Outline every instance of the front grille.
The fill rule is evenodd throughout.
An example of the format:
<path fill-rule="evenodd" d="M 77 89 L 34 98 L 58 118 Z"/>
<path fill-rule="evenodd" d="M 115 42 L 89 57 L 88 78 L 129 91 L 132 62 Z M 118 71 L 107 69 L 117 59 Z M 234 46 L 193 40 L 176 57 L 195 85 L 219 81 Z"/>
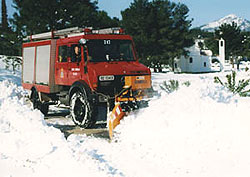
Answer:
<path fill-rule="evenodd" d="M 123 75 L 116 75 L 113 81 L 98 81 L 98 84 L 97 91 L 106 95 L 114 96 L 115 95 L 119 93 L 120 93 L 123 88 L 123 87 L 125 84 L 125 80 Z"/>

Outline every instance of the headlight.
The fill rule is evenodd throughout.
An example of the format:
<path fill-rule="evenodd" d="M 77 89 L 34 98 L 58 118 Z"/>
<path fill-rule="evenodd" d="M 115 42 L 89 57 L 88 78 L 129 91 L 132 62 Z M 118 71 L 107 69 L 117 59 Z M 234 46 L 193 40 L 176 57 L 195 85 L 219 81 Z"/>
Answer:
<path fill-rule="evenodd" d="M 99 81 L 113 81 L 114 79 L 114 75 L 107 75 L 103 76 L 99 76 Z"/>
<path fill-rule="evenodd" d="M 145 77 L 143 76 L 136 76 L 136 80 L 145 80 Z"/>

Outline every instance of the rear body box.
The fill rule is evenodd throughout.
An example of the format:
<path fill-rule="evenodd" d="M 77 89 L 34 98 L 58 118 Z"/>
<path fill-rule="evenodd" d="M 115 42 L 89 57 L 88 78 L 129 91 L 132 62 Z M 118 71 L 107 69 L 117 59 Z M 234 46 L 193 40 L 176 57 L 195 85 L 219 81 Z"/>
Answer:
<path fill-rule="evenodd" d="M 56 47 L 56 38 L 51 40 L 42 41 L 36 42 L 24 43 L 23 46 L 23 62 L 22 85 L 25 89 L 29 89 L 29 90 L 33 87 L 35 87 L 39 92 L 50 93 L 54 93 L 59 91 L 57 85 L 55 85 L 55 73 L 54 75 L 55 69 Z"/>

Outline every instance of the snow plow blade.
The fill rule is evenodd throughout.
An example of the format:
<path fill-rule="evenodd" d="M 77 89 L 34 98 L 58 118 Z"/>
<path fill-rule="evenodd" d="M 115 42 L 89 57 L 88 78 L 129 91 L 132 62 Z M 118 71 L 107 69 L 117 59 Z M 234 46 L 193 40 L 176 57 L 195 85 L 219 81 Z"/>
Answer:
<path fill-rule="evenodd" d="M 114 108 L 108 117 L 108 121 L 107 124 L 108 122 L 109 136 L 111 140 L 113 136 L 113 130 L 116 126 L 120 124 L 120 120 L 123 119 L 124 115 L 125 117 L 125 112 L 123 112 L 121 107 L 120 103 L 116 103 L 115 107 Z"/>
<path fill-rule="evenodd" d="M 144 100 L 146 98 L 150 98 L 149 94 L 152 89 L 151 88 L 151 75 L 147 75 L 143 76 L 126 76 L 125 79 L 125 84 L 122 91 L 118 94 L 115 97 L 115 105 L 113 109 L 109 114 L 107 118 L 107 126 L 109 130 L 109 136 L 111 140 L 113 136 L 113 130 L 114 130 L 116 126 L 120 124 L 120 120 L 122 119 L 131 112 L 138 109 L 149 106 L 148 105 L 148 101 Z"/>
<path fill-rule="evenodd" d="M 109 133 L 110 140 L 113 136 L 113 131 L 117 125 L 118 126 L 120 124 L 120 120 L 121 120 L 131 112 L 138 109 L 148 107 L 148 101 L 142 100 L 141 101 L 137 101 L 121 102 L 116 102 L 116 103 L 113 109 L 109 114 L 107 117 L 107 125 Z"/>

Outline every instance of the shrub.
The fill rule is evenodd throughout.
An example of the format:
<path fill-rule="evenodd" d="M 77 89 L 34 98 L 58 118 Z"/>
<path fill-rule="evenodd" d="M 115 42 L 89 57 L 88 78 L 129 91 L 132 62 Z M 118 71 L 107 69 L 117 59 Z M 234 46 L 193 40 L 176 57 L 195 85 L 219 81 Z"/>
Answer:
<path fill-rule="evenodd" d="M 162 85 L 160 85 L 160 88 L 169 94 L 170 93 L 171 93 L 178 90 L 179 89 L 179 85 L 180 85 L 178 80 L 170 80 L 167 82 L 168 81 L 164 81 Z M 192 84 L 188 81 L 185 82 L 181 84 L 184 85 L 188 87 Z"/>
<path fill-rule="evenodd" d="M 226 75 L 227 81 L 223 83 L 220 78 L 216 76 L 215 78 L 214 76 L 214 82 L 217 83 L 218 83 L 227 88 L 228 90 L 234 94 L 238 94 L 243 97 L 248 96 L 249 96 L 248 94 L 250 91 L 250 89 L 246 90 L 246 87 L 249 85 L 250 79 L 244 80 L 246 79 L 239 80 L 237 84 L 236 79 L 236 72 L 234 71 L 232 71 L 232 74 L 230 74 Z"/>
<path fill-rule="evenodd" d="M 186 85 L 184 86 L 189 87 L 191 85 L 190 81 L 187 81 L 185 82 L 181 85 Z"/>
<path fill-rule="evenodd" d="M 2 59 L 5 64 L 5 69 L 10 69 L 11 71 L 11 68 L 14 73 L 15 73 L 16 70 L 20 69 L 20 68 L 22 64 L 22 59 L 20 57 L 14 56 L 7 56 Z"/>

